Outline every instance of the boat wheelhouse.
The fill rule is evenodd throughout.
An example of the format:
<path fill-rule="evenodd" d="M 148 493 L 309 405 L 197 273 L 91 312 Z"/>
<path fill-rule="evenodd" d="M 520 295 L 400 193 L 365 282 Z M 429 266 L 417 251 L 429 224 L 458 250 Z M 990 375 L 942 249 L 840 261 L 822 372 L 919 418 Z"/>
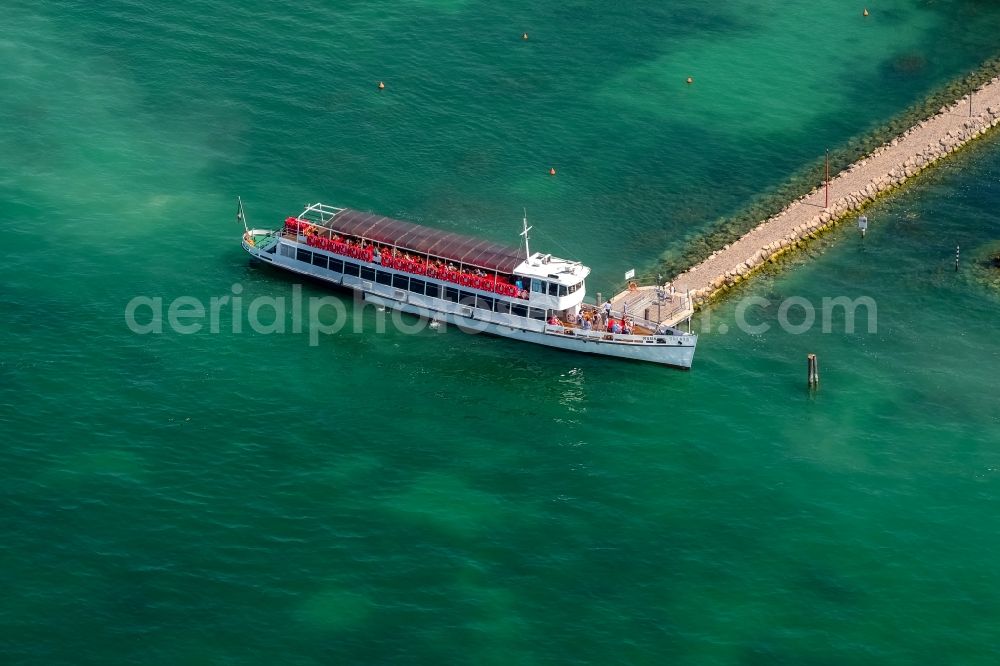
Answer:
<path fill-rule="evenodd" d="M 307 206 L 299 215 L 287 218 L 282 228 L 274 230 L 247 229 L 242 244 L 249 254 L 272 265 L 361 292 L 367 302 L 497 335 L 575 351 L 649 361 L 689 369 L 698 337 L 674 328 L 584 303 L 585 281 L 591 270 L 579 262 L 561 259 L 548 254 L 530 252 L 526 219 L 522 233 L 522 249 L 369 213 L 317 203 Z"/>

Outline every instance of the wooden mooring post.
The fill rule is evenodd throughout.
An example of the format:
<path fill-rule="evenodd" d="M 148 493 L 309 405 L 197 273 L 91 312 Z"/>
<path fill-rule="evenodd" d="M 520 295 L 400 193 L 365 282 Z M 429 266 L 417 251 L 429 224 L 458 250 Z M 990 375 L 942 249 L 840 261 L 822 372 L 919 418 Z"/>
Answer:
<path fill-rule="evenodd" d="M 818 386 L 819 381 L 818 366 L 818 362 L 816 354 L 807 354 L 807 368 L 808 386 L 813 387 Z"/>

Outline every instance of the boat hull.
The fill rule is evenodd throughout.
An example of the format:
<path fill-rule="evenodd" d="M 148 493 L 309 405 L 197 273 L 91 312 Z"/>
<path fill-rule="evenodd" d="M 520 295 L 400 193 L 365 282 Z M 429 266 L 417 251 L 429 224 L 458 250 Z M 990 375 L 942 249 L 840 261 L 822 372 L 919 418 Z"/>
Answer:
<path fill-rule="evenodd" d="M 243 247 L 250 255 L 276 267 L 333 285 L 361 293 L 365 301 L 410 314 L 454 325 L 468 333 L 483 333 L 528 342 L 566 351 L 659 364 L 681 369 L 691 369 L 698 336 L 673 330 L 667 335 L 631 336 L 635 341 L 623 342 L 620 336 L 613 336 L 602 332 L 551 326 L 541 321 L 530 321 L 523 325 L 523 319 L 495 313 L 485 313 L 474 308 L 412 293 L 324 269 L 275 253 L 269 253 L 244 241 Z"/>
<path fill-rule="evenodd" d="M 696 345 L 696 336 L 665 336 L 668 343 L 628 344 L 581 336 L 536 331 L 480 320 L 455 313 L 444 312 L 367 292 L 363 294 L 366 301 L 411 314 L 455 325 L 467 333 L 482 333 L 509 338 L 573 352 L 612 357 L 660 364 L 682 369 L 691 369 Z"/>

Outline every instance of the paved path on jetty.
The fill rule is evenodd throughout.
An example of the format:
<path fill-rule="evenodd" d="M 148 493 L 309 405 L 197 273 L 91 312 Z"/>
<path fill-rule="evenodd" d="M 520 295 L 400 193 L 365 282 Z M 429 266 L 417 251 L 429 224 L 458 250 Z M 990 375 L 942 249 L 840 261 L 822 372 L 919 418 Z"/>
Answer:
<path fill-rule="evenodd" d="M 900 184 L 934 162 L 1000 124 L 1000 77 L 996 77 L 972 94 L 973 116 L 969 112 L 969 96 L 964 97 L 913 127 L 832 178 L 829 184 L 829 207 L 825 206 L 825 187 L 821 186 L 787 206 L 782 212 L 762 222 L 738 240 L 722 248 L 697 265 L 675 277 L 671 282 L 679 295 L 690 293 L 693 303 L 683 308 L 674 308 L 664 319 L 664 324 L 675 325 L 690 315 L 690 305 L 697 305 L 735 284 L 771 258 L 784 252 L 874 199 L 881 193 Z M 631 312 L 641 312 L 648 307 L 655 309 L 657 301 L 656 286 L 650 286 L 618 294 L 613 300 L 616 310 L 626 303 Z"/>

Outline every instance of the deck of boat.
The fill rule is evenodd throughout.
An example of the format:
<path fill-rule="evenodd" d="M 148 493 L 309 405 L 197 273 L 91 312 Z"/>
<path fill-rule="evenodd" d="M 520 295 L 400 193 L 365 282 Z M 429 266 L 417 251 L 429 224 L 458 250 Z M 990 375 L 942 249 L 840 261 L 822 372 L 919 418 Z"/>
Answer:
<path fill-rule="evenodd" d="M 658 325 L 674 328 L 691 317 L 694 311 L 692 301 L 687 294 L 678 293 L 670 294 L 665 288 L 643 287 L 633 291 L 627 290 L 618 294 L 611 299 L 613 312 L 633 316 L 638 323 L 641 319 L 653 323 L 654 328 Z"/>

